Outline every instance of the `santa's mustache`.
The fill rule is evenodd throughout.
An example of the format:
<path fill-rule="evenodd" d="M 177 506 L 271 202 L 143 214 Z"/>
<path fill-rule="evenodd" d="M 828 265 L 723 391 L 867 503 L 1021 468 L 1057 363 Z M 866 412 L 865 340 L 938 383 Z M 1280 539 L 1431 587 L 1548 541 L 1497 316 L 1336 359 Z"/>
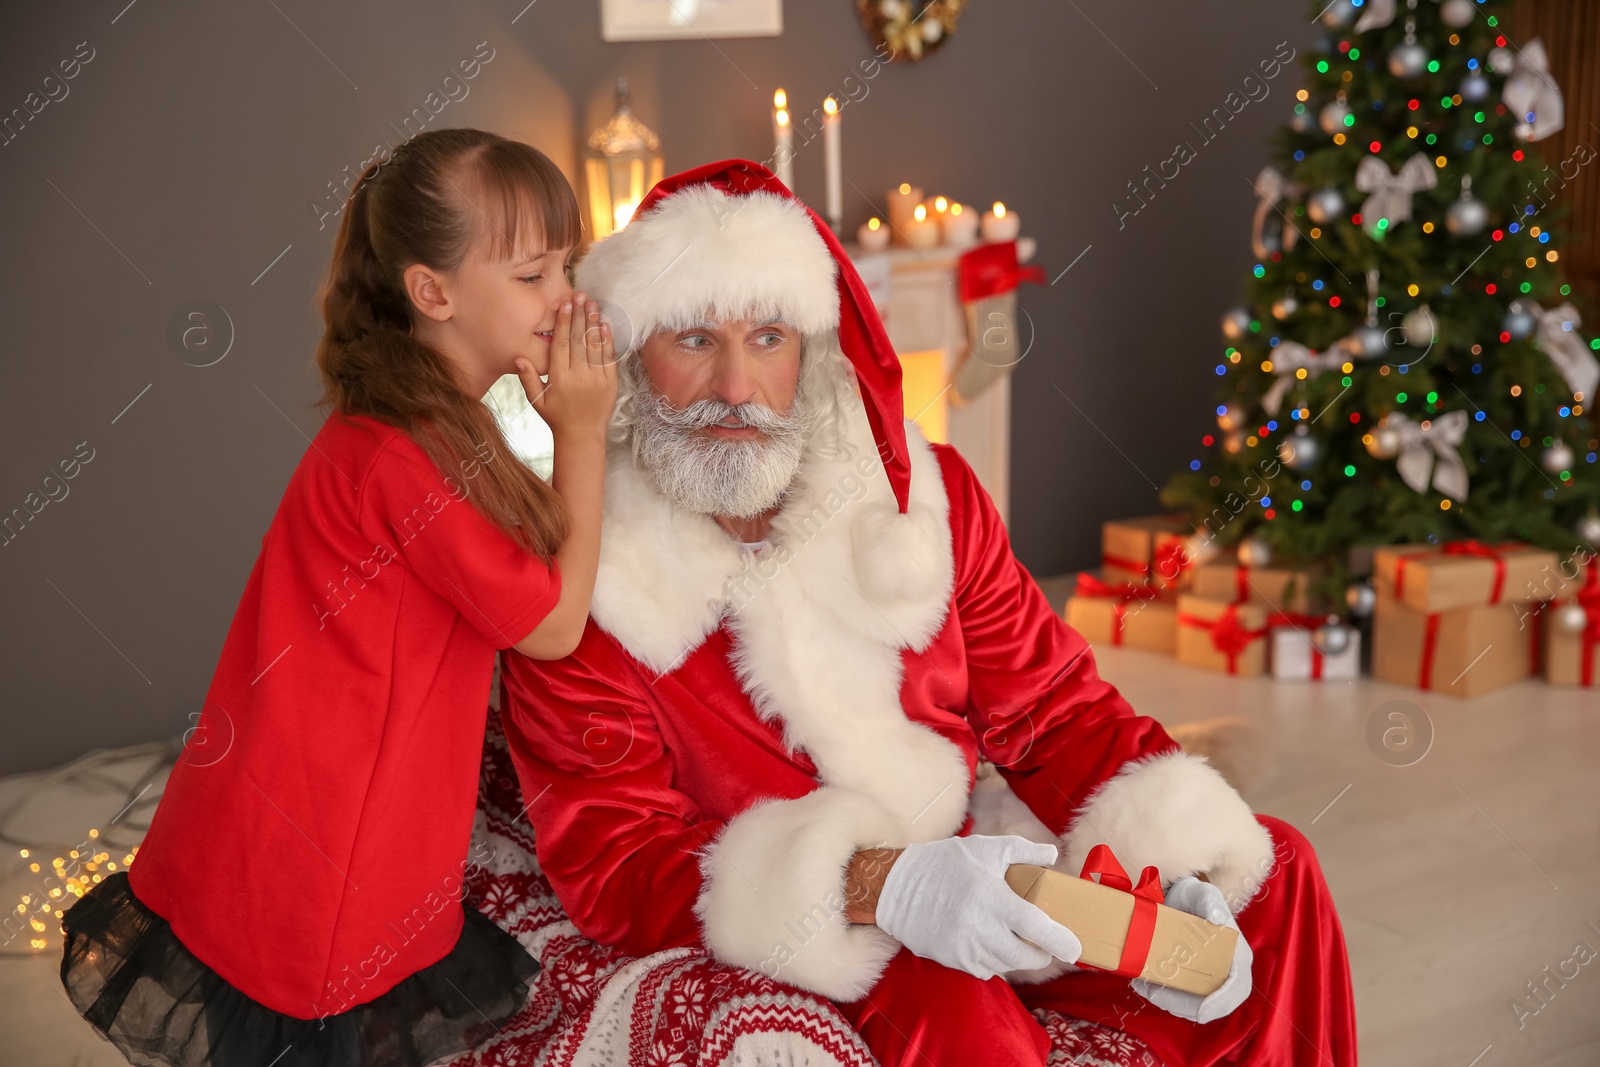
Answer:
<path fill-rule="evenodd" d="M 724 423 L 732 417 L 742 426 L 748 426 L 774 437 L 783 438 L 802 434 L 805 429 L 805 415 L 798 404 L 792 406 L 789 413 L 781 413 L 768 406 L 752 401 L 734 404 L 712 397 L 704 398 L 681 408 L 675 408 L 662 395 L 652 393 L 652 414 L 662 427 L 685 433 Z"/>

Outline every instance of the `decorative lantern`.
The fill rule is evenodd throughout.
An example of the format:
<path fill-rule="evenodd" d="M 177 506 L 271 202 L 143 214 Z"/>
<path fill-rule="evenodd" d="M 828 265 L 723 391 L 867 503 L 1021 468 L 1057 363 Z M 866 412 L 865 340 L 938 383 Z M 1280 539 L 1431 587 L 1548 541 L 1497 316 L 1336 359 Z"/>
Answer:
<path fill-rule="evenodd" d="M 659 136 L 635 117 L 629 108 L 626 78 L 617 81 L 616 110 L 612 117 L 589 137 L 585 157 L 585 170 L 589 196 L 594 239 L 598 240 L 624 227 L 649 189 L 664 176 Z"/>

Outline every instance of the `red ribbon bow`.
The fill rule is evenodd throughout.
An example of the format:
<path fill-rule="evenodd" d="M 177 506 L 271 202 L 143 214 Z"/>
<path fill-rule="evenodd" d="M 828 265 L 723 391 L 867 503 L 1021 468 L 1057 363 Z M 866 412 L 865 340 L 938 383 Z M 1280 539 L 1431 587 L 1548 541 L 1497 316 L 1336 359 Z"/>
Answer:
<path fill-rule="evenodd" d="M 1155 575 L 1165 582 L 1176 584 L 1183 571 L 1193 565 L 1193 559 L 1184 540 L 1179 537 L 1163 543 L 1156 551 L 1155 566 Z"/>
<path fill-rule="evenodd" d="M 1133 885 L 1125 870 L 1106 844 L 1102 843 L 1091 848 L 1079 876 L 1093 882 L 1092 874 L 1100 874 L 1099 884 L 1131 893 L 1136 898 L 1118 967 L 1107 972 L 1130 978 L 1142 975 L 1152 943 L 1156 919 L 1156 907 L 1164 901 L 1158 867 L 1150 866 L 1144 867 L 1137 885 Z M 1104 971 L 1108 970 L 1080 962 L 1079 966 Z"/>
<path fill-rule="evenodd" d="M 1265 627 L 1253 630 L 1245 627 L 1238 618 L 1238 605 L 1229 604 L 1214 620 L 1183 612 L 1178 613 L 1178 623 L 1208 629 L 1213 647 L 1227 658 L 1227 671 L 1231 674 L 1237 674 L 1237 658 L 1248 646 L 1251 641 L 1265 636 L 1269 629 Z"/>

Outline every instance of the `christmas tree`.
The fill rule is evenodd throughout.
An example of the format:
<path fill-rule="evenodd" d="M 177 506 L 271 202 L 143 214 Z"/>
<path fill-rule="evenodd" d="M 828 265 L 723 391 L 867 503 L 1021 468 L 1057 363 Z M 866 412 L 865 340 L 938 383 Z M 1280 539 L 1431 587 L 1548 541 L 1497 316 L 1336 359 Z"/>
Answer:
<path fill-rule="evenodd" d="M 1324 559 L 1332 566 L 1327 591 L 1340 588 L 1348 549 L 1354 545 L 1455 540 L 1523 541 L 1563 553 L 1600 550 L 1600 468 L 1593 410 L 1600 368 L 1562 275 L 1553 192 L 1595 154 L 1582 144 L 1571 159 L 1545 166 L 1532 143 L 1562 126 L 1562 102 L 1538 43 L 1509 40 L 1499 1 L 1314 0 L 1324 40 L 1308 56 L 1291 123 L 1274 139 L 1275 164 L 1261 173 L 1247 304 L 1224 315 L 1217 431 L 1203 436 L 1204 453 L 1162 491 L 1163 502 L 1191 514 L 1198 554 L 1245 542 L 1244 558 Z"/>

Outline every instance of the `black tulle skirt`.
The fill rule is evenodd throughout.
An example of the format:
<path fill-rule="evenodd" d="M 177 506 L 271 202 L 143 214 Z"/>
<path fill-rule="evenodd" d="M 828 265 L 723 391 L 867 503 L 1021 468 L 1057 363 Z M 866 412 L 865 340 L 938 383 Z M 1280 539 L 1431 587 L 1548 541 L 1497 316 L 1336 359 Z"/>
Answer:
<path fill-rule="evenodd" d="M 66 937 L 60 976 L 77 1010 L 135 1065 L 167 1067 L 420 1067 L 480 1046 L 522 1008 L 540 964 L 518 941 L 473 907 L 464 905 L 465 921 L 457 944 L 443 959 L 407 977 L 381 995 L 346 1012 L 308 1020 L 276 1012 L 245 995 L 196 958 L 176 937 L 168 924 L 131 894 L 126 872 L 117 872 L 100 882 L 63 915 Z M 289 946 L 270 946 L 267 951 L 294 951 Z"/>

